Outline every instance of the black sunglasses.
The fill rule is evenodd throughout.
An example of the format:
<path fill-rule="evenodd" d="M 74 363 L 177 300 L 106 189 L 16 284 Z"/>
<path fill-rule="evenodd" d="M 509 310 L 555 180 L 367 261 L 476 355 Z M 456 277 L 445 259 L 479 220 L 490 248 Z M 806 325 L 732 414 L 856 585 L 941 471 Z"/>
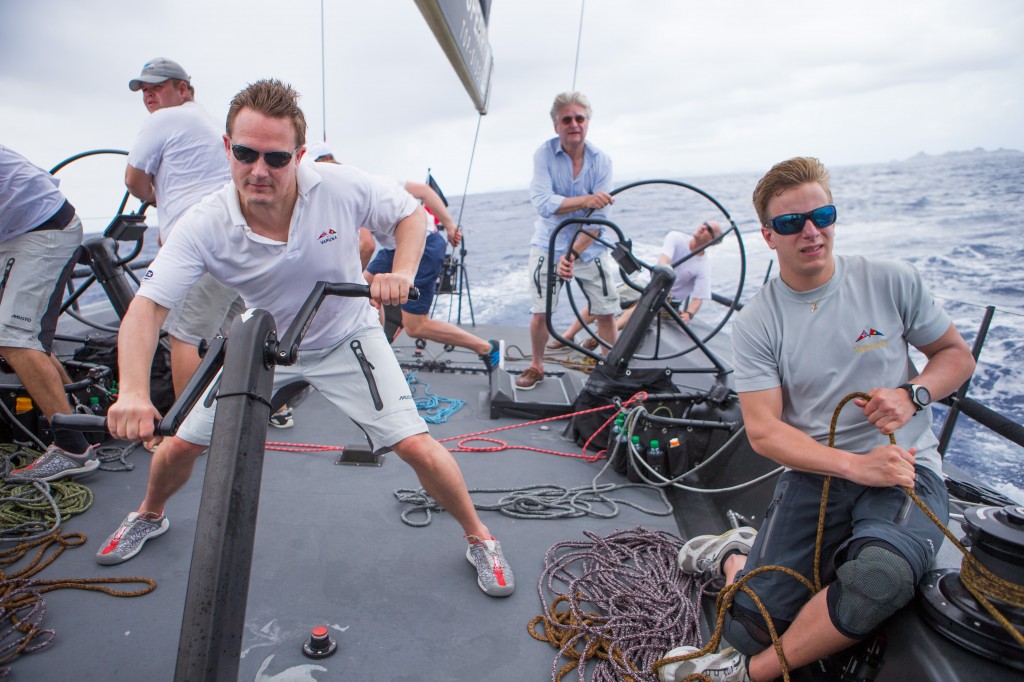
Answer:
<path fill-rule="evenodd" d="M 823 229 L 832 225 L 836 222 L 837 213 L 835 205 L 827 205 L 806 213 L 795 213 L 776 216 L 769 221 L 769 226 L 777 233 L 783 235 L 794 235 L 802 231 L 807 220 L 810 219 L 817 228 Z"/>
<path fill-rule="evenodd" d="M 572 116 L 563 116 L 560 120 L 563 125 L 570 125 L 574 121 L 578 124 L 582 124 L 588 119 L 585 115 L 579 115 Z"/>
<path fill-rule="evenodd" d="M 290 162 L 293 156 L 294 152 L 280 151 L 272 151 L 268 152 L 262 152 L 262 155 L 267 166 L 277 169 L 282 168 Z M 239 161 L 246 164 L 253 164 L 260 158 L 261 152 L 248 147 L 240 144 L 231 144 L 231 150 L 235 158 Z"/>

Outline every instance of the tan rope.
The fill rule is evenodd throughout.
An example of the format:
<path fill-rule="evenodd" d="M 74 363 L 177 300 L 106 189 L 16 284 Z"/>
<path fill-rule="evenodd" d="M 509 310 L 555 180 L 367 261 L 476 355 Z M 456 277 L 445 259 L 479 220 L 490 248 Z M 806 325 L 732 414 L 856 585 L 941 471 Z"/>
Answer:
<path fill-rule="evenodd" d="M 44 605 L 40 594 L 60 589 L 75 589 L 100 592 L 115 597 L 137 597 L 155 590 L 156 583 L 149 577 L 78 578 L 40 580 L 32 578 L 55 561 L 67 548 L 83 545 L 87 538 L 80 533 L 62 534 L 59 527 L 49 534 L 0 551 L 0 566 L 9 566 L 34 553 L 27 566 L 9 574 L 0 568 L 0 611 L 13 628 L 22 633 L 22 638 L 16 643 L 7 645 L 0 655 L 0 666 L 9 663 L 28 650 L 35 650 L 47 646 L 53 639 L 53 631 L 38 627 L 41 616 L 33 620 L 31 616 Z M 137 590 L 121 590 L 108 586 L 117 584 L 142 584 Z M 21 617 L 26 611 L 28 617 Z"/>
<path fill-rule="evenodd" d="M 782 566 L 765 566 L 755 569 L 721 591 L 716 602 L 718 614 L 715 629 L 709 642 L 699 651 L 681 656 L 668 657 L 655 662 L 653 668 L 655 675 L 660 667 L 672 663 L 698 658 L 715 652 L 720 644 L 725 614 L 737 591 L 743 591 L 755 602 L 768 628 L 774 648 L 778 656 L 784 679 L 789 682 L 789 667 L 772 620 L 762 602 L 746 584 L 751 578 L 764 572 L 777 571 L 790 575 L 805 585 L 813 595 L 821 590 L 820 567 L 825 514 L 831 477 L 825 476 L 823 484 L 815 546 L 813 583 L 792 569 Z M 1018 608 L 1024 606 L 1024 587 L 997 576 L 977 561 L 952 534 L 945 525 L 924 503 L 911 487 L 899 486 L 964 556 L 961 567 L 961 582 L 979 602 L 1004 628 L 1018 644 L 1024 647 L 1024 636 L 986 599 L 986 594 Z M 835 433 L 840 412 L 849 401 L 858 398 L 870 400 L 871 396 L 862 392 L 855 392 L 844 397 L 836 407 L 830 424 L 829 447 L 834 447 Z M 701 680 L 713 682 L 708 676 L 699 673 L 687 676 L 684 681 Z M 890 434 L 890 443 L 896 445 L 895 434 Z"/>

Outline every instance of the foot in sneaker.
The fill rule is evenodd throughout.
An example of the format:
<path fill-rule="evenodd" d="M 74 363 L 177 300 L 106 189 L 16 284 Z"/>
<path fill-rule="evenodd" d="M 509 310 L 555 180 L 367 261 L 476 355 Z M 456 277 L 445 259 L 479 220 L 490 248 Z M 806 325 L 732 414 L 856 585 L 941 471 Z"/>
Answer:
<path fill-rule="evenodd" d="M 487 353 L 478 355 L 487 369 L 488 373 L 492 372 L 494 368 L 499 366 L 503 356 L 504 340 L 489 340 L 490 348 Z"/>
<path fill-rule="evenodd" d="M 7 480 L 29 482 L 33 481 L 48 482 L 71 476 L 88 473 L 98 468 L 100 464 L 91 445 L 82 455 L 75 455 L 66 451 L 52 443 L 46 450 L 44 454 L 25 467 L 13 470 L 7 476 Z"/>
<path fill-rule="evenodd" d="M 469 543 L 467 549 L 466 558 L 476 568 L 478 575 L 478 586 L 488 595 L 494 597 L 502 597 L 510 595 L 514 590 L 514 579 L 512 571 L 504 557 L 499 542 L 493 538 L 484 540 L 472 535 L 466 537 Z"/>
<path fill-rule="evenodd" d="M 727 553 L 737 552 L 746 556 L 750 553 L 757 531 L 750 527 L 740 527 L 728 531 L 720 535 L 703 535 L 692 538 L 680 549 L 678 556 L 678 564 L 683 572 L 693 575 L 703 575 L 709 578 L 724 578 L 722 563 Z"/>
<path fill-rule="evenodd" d="M 659 669 L 659 679 L 663 682 L 678 682 L 686 679 L 690 676 L 700 674 L 715 682 L 749 682 L 746 657 L 730 647 L 719 652 L 680 662 L 667 664 Z M 692 654 L 698 652 L 700 648 L 689 646 L 683 646 L 671 650 L 666 654 L 665 658 Z"/>
<path fill-rule="evenodd" d="M 524 370 L 515 381 L 515 386 L 521 390 L 531 390 L 544 379 L 544 373 L 531 366 Z"/>
<path fill-rule="evenodd" d="M 138 554 L 145 542 L 166 532 L 169 527 L 169 521 L 165 515 L 156 515 L 152 513 L 144 513 L 132 512 L 124 520 L 115 533 L 108 537 L 101 549 L 97 553 L 96 558 L 97 562 L 103 565 L 115 565 L 128 560 Z"/>
<path fill-rule="evenodd" d="M 282 429 L 292 428 L 294 426 L 293 411 L 289 406 L 285 405 L 269 417 L 269 422 L 271 426 Z"/>

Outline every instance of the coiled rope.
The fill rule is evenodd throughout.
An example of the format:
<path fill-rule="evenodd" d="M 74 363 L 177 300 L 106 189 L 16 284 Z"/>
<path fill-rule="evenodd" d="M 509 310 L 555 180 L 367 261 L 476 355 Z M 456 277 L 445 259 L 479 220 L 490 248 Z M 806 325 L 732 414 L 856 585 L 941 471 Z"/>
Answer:
<path fill-rule="evenodd" d="M 637 527 L 631 530 L 618 530 L 603 538 L 584 530 L 587 541 L 569 541 L 556 544 L 547 551 L 538 587 L 543 613 L 530 620 L 528 630 L 535 639 L 548 642 L 559 651 L 551 667 L 553 682 L 560 680 L 576 668 L 582 681 L 588 661 L 596 660 L 591 679 L 597 682 L 608 682 L 625 680 L 657 682 L 653 666 L 663 652 L 680 642 L 701 645 L 700 612 L 701 581 L 695 576 L 687 575 L 678 567 L 677 556 L 682 544 L 681 539 L 673 534 Z M 549 604 L 547 597 L 549 593 L 555 596 Z M 559 668 L 561 659 L 570 660 Z"/>
<path fill-rule="evenodd" d="M 417 408 L 421 413 L 421 417 L 429 423 L 438 424 L 447 422 L 450 417 L 459 411 L 466 405 L 466 401 L 461 399 L 443 397 L 431 391 L 429 384 L 417 378 L 418 371 L 412 371 L 405 377 Z M 421 385 L 423 389 L 423 396 L 417 396 L 416 392 Z"/>
<path fill-rule="evenodd" d="M 21 543 L 17 546 L 0 551 L 0 565 L 9 566 L 36 551 L 27 566 L 10 574 L 0 569 L 0 673 L 0 677 L 10 675 L 8 664 L 22 654 L 41 650 L 52 643 L 56 635 L 54 629 L 43 629 L 41 625 L 46 609 L 41 594 L 60 589 L 75 589 L 98 592 L 115 597 L 137 597 L 151 592 L 157 585 L 152 579 L 139 577 L 87 578 L 38 580 L 33 577 L 56 560 L 66 548 L 81 546 L 86 542 L 86 537 L 79 533 L 62 534 L 59 527 L 48 535 Z M 140 588 L 133 590 L 115 589 L 109 585 L 142 584 Z"/>
<path fill-rule="evenodd" d="M 773 646 L 779 659 L 784 680 L 790 681 L 789 667 L 771 617 L 763 603 L 746 583 L 755 576 L 771 571 L 783 572 L 802 583 L 813 595 L 821 590 L 820 566 L 826 507 L 831 477 L 825 476 L 823 483 L 815 547 L 813 582 L 790 568 L 776 565 L 759 567 L 723 589 L 716 600 L 717 618 L 715 629 L 708 643 L 700 650 L 687 655 L 664 658 L 654 662 L 654 671 L 667 664 L 697 658 L 717 651 L 721 639 L 725 613 L 738 591 L 742 591 L 752 599 L 760 612 L 771 637 Z M 899 486 L 963 555 L 961 577 L 963 584 L 978 601 L 1003 627 L 1017 643 L 1024 647 L 1024 636 L 986 599 L 986 594 L 1017 608 L 1024 607 L 1024 587 L 997 576 L 975 559 L 952 534 L 947 527 L 924 503 L 911 487 Z M 871 396 L 862 392 L 853 392 L 843 398 L 836 407 L 830 424 L 829 447 L 834 447 L 836 427 L 841 410 L 850 401 L 857 398 L 870 400 Z M 708 676 L 699 673 L 688 676 L 685 680 L 705 680 L 713 682 Z M 889 434 L 890 443 L 896 445 L 895 434 Z"/>
<path fill-rule="evenodd" d="M 35 552 L 27 565 L 13 573 L 0 568 L 0 678 L 11 674 L 8 664 L 22 654 L 42 650 L 56 638 L 55 630 L 41 627 L 46 608 L 42 593 L 60 589 L 76 589 L 99 592 L 116 597 L 131 597 L 144 595 L 157 587 L 153 579 L 138 577 L 100 578 L 34 579 L 37 574 L 55 561 L 66 548 L 80 546 L 86 542 L 86 537 L 79 533 L 61 534 L 62 521 L 88 510 L 94 500 L 91 489 L 70 479 L 51 482 L 5 482 L 0 493 L 0 543 L 17 543 L 0 551 L 0 566 L 10 566 Z M 25 465 L 43 453 L 10 445 L 0 445 L 0 472 L 4 477 L 14 468 Z M 109 587 L 116 584 L 142 584 L 139 589 L 126 591 Z"/>
<path fill-rule="evenodd" d="M 43 482 L 6 482 L 0 490 L 0 542 L 21 542 L 45 536 L 51 533 L 67 519 L 86 510 L 92 505 L 93 497 L 91 489 L 72 480 L 62 480 L 49 483 Z M 1 444 L 2 461 L 0 472 L 4 478 L 11 470 L 27 464 L 42 455 L 41 452 L 8 444 Z"/>
<path fill-rule="evenodd" d="M 483 511 L 497 511 L 512 518 L 529 519 L 552 519 L 591 516 L 599 518 L 613 518 L 618 515 L 620 506 L 628 506 L 650 515 L 667 516 L 674 510 L 663 489 L 640 483 L 616 484 L 597 484 L 597 480 L 610 465 L 609 459 L 589 485 L 569 488 L 551 484 L 538 484 L 516 488 L 481 488 L 468 490 L 470 496 L 504 494 L 496 503 L 489 504 L 474 502 L 474 508 Z M 574 413 L 536 420 L 443 439 L 438 442 L 458 441 L 456 447 L 450 448 L 451 452 L 497 452 L 509 449 L 518 449 L 581 459 L 588 462 L 594 462 L 604 457 L 604 450 L 592 456 L 585 453 L 594 438 L 612 422 L 619 410 L 625 409 L 634 402 L 642 402 L 648 395 L 640 391 L 624 403 L 592 408 Z M 579 415 L 615 409 L 614 413 L 586 440 L 581 454 L 567 453 L 530 446 L 510 445 L 505 441 L 484 437 L 488 434 L 565 419 Z M 425 527 L 431 523 L 433 514 L 445 511 L 423 488 L 415 489 L 398 489 L 393 492 L 400 503 L 407 506 L 400 515 L 404 523 L 414 527 Z M 662 509 L 651 509 L 633 501 L 609 496 L 609 493 L 629 488 L 657 491 L 662 505 Z M 474 446 L 468 444 L 477 441 L 492 443 L 488 446 Z M 411 518 L 416 514 L 423 514 L 423 520 L 418 521 Z"/>

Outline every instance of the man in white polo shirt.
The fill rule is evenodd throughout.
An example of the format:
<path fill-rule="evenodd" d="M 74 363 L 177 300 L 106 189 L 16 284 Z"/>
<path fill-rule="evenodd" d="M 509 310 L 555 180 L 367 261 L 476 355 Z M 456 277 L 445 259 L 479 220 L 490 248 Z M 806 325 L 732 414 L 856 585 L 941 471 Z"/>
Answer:
<path fill-rule="evenodd" d="M 229 108 L 224 146 L 228 153 L 233 183 L 206 199 L 183 218 L 151 266 L 121 326 L 119 350 L 120 398 L 108 411 L 108 425 L 114 436 L 132 440 L 152 438 L 157 411 L 149 400 L 149 366 L 163 319 L 192 283 L 205 272 L 239 292 L 248 303 L 271 313 L 279 330 L 287 329 L 317 281 L 362 282 L 362 270 L 358 255 L 358 227 L 365 226 L 396 246 L 393 271 L 375 277 L 369 291 L 376 305 L 406 303 L 425 240 L 425 213 L 410 194 L 349 166 L 299 164 L 304 152 L 306 124 L 294 90 L 278 80 L 261 80 L 238 92 Z M 514 589 L 513 576 L 499 545 L 477 515 L 454 457 L 430 435 L 411 398 L 407 383 L 370 303 L 360 298 L 328 297 L 307 329 L 296 364 L 275 369 L 275 389 L 297 380 L 305 380 L 363 428 L 375 448 L 389 447 L 414 468 L 425 490 L 460 523 L 468 541 L 466 557 L 476 568 L 479 588 L 492 597 L 508 596 Z M 116 564 L 134 557 L 145 541 L 168 530 L 164 504 L 189 478 L 194 463 L 210 443 L 215 408 L 198 404 L 173 437 L 162 440 L 154 455 L 146 497 L 136 512 L 131 512 L 96 555 L 100 564 Z"/>
<path fill-rule="evenodd" d="M 194 90 L 189 76 L 179 64 L 169 59 L 157 58 L 145 64 L 139 76 L 129 82 L 129 89 L 142 92 L 145 106 L 151 114 L 143 125 L 129 154 L 125 177 L 126 186 L 135 197 L 155 205 L 158 209 L 160 244 L 166 243 L 175 225 L 185 212 L 209 194 L 226 185 L 230 179 L 219 127 L 211 117 L 194 99 Z M 198 280 L 183 300 L 172 310 L 165 324 L 171 346 L 172 377 L 175 395 L 179 395 L 199 364 L 198 343 L 225 328 L 243 306 L 237 294 L 207 275 Z"/>

